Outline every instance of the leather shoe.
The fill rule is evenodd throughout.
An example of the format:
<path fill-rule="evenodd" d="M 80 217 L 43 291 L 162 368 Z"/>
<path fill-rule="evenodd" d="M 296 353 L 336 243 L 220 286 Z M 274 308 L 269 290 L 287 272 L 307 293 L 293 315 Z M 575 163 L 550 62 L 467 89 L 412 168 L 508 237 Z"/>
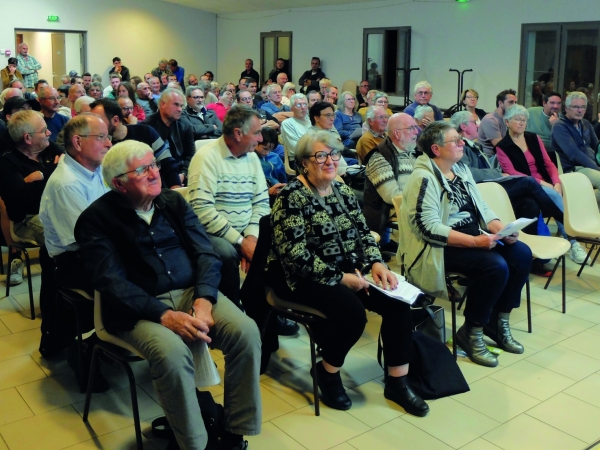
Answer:
<path fill-rule="evenodd" d="M 297 334 L 299 330 L 299 325 L 295 322 L 288 319 L 282 316 L 278 315 L 277 318 L 277 325 L 276 323 L 277 330 L 277 334 L 281 336 L 292 336 Z"/>
<path fill-rule="evenodd" d="M 406 376 L 398 377 L 387 376 L 385 384 L 384 395 L 385 398 L 398 404 L 408 413 L 419 417 L 423 417 L 427 415 L 429 411 L 429 407 L 425 401 L 420 396 L 416 394 L 408 384 Z"/>
<path fill-rule="evenodd" d="M 510 313 L 498 313 L 492 315 L 489 322 L 483 328 L 483 333 L 490 338 L 495 341 L 500 348 L 508 352 L 518 354 L 522 354 L 524 351 L 524 346 L 514 339 L 510 330 L 509 319 Z"/>
<path fill-rule="evenodd" d="M 334 409 L 346 411 L 351 408 L 352 402 L 346 393 L 341 380 L 341 376 L 339 372 L 333 374 L 326 371 L 321 362 L 318 362 L 316 366 L 317 378 L 317 383 L 321 393 L 321 399 L 324 404 Z M 314 377 L 313 367 L 311 368 L 310 374 Z"/>
<path fill-rule="evenodd" d="M 483 338 L 483 327 L 472 327 L 464 324 L 459 329 L 456 334 L 457 345 L 464 350 L 468 357 L 477 364 L 489 367 L 496 367 L 498 364 L 498 358 L 488 350 Z"/>

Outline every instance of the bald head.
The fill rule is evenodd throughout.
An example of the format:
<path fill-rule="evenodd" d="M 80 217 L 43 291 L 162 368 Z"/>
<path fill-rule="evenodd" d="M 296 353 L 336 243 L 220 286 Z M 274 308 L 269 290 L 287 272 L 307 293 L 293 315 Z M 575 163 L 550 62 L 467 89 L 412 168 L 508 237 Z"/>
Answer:
<path fill-rule="evenodd" d="M 84 86 L 81 84 L 73 84 L 69 89 L 68 98 L 72 105 L 79 98 L 85 96 L 86 94 Z"/>
<path fill-rule="evenodd" d="M 416 145 L 416 139 L 418 135 L 418 126 L 413 118 L 409 115 L 405 113 L 396 113 L 389 118 L 387 126 L 388 135 L 394 144 L 401 149 L 407 151 L 411 151 L 415 149 Z"/>
<path fill-rule="evenodd" d="M 283 87 L 287 81 L 288 83 L 288 78 L 287 74 L 283 73 L 279 73 L 277 76 L 276 81 L 277 79 L 277 84 L 279 84 L 283 89 Z"/>
<path fill-rule="evenodd" d="M 13 97 L 23 97 L 23 94 L 21 90 L 17 88 L 6 88 L 2 93 L 1 99 L 4 104 L 8 99 L 9 99 Z"/>

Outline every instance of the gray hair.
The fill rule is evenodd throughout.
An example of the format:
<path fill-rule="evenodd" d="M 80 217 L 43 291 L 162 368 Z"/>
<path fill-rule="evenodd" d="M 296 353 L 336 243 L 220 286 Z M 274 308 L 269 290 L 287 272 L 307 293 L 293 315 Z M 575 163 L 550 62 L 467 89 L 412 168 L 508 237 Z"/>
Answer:
<path fill-rule="evenodd" d="M 16 94 L 12 96 L 16 96 L 23 97 L 23 94 L 21 90 L 16 88 L 5 88 L 0 95 L 0 104 L 2 105 L 4 104 L 6 100 L 5 101 L 6 96 L 10 93 L 14 93 Z"/>
<path fill-rule="evenodd" d="M 167 100 L 167 98 L 174 94 L 176 94 L 183 97 L 183 92 L 180 90 L 172 88 L 166 88 L 162 93 L 159 100 L 159 104 L 161 103 L 165 103 Z"/>
<path fill-rule="evenodd" d="M 46 86 L 39 89 L 38 96 L 40 98 L 44 98 L 44 100 L 47 96 L 52 95 L 52 90 L 55 89 L 54 87 L 50 86 Z"/>
<path fill-rule="evenodd" d="M 282 89 L 282 95 L 287 96 L 287 93 L 289 89 L 297 90 L 296 89 L 296 85 L 293 83 L 288 81 L 288 82 L 285 83 Z"/>
<path fill-rule="evenodd" d="M 297 173 L 301 173 L 300 171 L 303 167 L 302 161 L 310 157 L 315 144 L 320 143 L 331 149 L 343 150 L 344 146 L 339 140 L 336 134 L 326 130 L 313 131 L 311 130 L 305 134 L 298 142 L 295 149 L 294 155 Z"/>
<path fill-rule="evenodd" d="M 204 91 L 209 91 L 211 88 L 211 83 L 206 81 L 200 81 L 198 84 L 198 88 L 202 89 Z"/>
<path fill-rule="evenodd" d="M 220 92 L 221 88 L 218 82 L 214 81 L 210 82 L 209 81 L 210 87 L 210 91 L 214 93 L 214 92 L 217 88 Z"/>
<path fill-rule="evenodd" d="M 90 132 L 90 128 L 88 118 L 92 117 L 96 117 L 101 120 L 103 119 L 96 114 L 88 113 L 84 113 L 79 115 L 78 115 L 68 121 L 64 128 L 64 141 L 66 150 L 69 155 L 73 156 L 72 150 L 74 150 L 72 140 L 73 136 L 78 135 L 88 135 Z"/>
<path fill-rule="evenodd" d="M 568 108 L 571 106 L 571 103 L 573 99 L 584 99 L 586 102 L 586 107 L 588 99 L 584 92 L 575 91 L 570 93 L 567 97 L 565 101 L 565 107 Z"/>
<path fill-rule="evenodd" d="M 344 110 L 344 105 L 345 97 L 346 95 L 350 95 L 355 101 L 353 111 L 357 110 L 358 103 L 356 100 L 356 96 L 349 91 L 344 91 L 338 98 L 337 106 L 339 110 L 343 112 Z"/>
<path fill-rule="evenodd" d="M 192 97 L 192 92 L 196 90 L 200 90 L 202 89 L 198 86 L 190 85 L 186 88 L 185 95 L 187 97 Z"/>
<path fill-rule="evenodd" d="M 377 92 L 374 96 L 372 102 L 374 103 L 380 98 L 385 97 L 389 102 L 389 98 L 388 95 L 384 92 L 377 91 Z"/>
<path fill-rule="evenodd" d="M 366 120 L 371 120 L 375 119 L 376 111 L 380 109 L 387 115 L 386 109 L 379 105 L 368 107 L 365 117 Z"/>
<path fill-rule="evenodd" d="M 511 107 L 505 111 L 504 116 L 504 120 L 507 122 L 517 116 L 524 116 L 528 121 L 530 113 L 524 106 L 516 104 Z"/>
<path fill-rule="evenodd" d="M 88 105 L 96 101 L 96 99 L 92 97 L 88 96 L 83 96 L 79 98 L 74 102 L 74 108 L 77 113 L 80 113 L 83 105 L 86 104 Z"/>
<path fill-rule="evenodd" d="M 296 93 L 290 97 L 290 107 L 294 105 L 298 100 L 303 100 L 306 102 L 308 101 L 306 96 L 304 94 L 300 93 Z"/>
<path fill-rule="evenodd" d="M 170 89 L 180 91 L 180 92 L 183 96 L 183 90 L 181 86 L 178 82 L 169 82 L 167 85 L 167 89 Z"/>
<path fill-rule="evenodd" d="M 33 124 L 33 120 L 36 116 L 43 119 L 44 116 L 39 112 L 31 110 L 21 110 L 12 115 L 9 120 L 7 126 L 11 139 L 19 146 L 23 141 L 25 134 L 33 134 L 35 131 L 35 127 Z"/>
<path fill-rule="evenodd" d="M 422 120 L 425 114 L 431 112 L 433 113 L 433 109 L 430 106 L 426 105 L 421 105 L 417 107 L 416 108 L 414 114 L 414 119 Z"/>
<path fill-rule="evenodd" d="M 275 90 L 278 86 L 280 89 L 280 86 L 278 84 L 274 83 L 269 85 L 268 86 L 266 91 L 266 95 L 270 97 L 271 94 L 273 90 Z"/>
<path fill-rule="evenodd" d="M 473 119 L 473 113 L 467 110 L 463 110 L 455 113 L 452 115 L 450 123 L 454 127 L 457 132 L 462 132 L 461 125 L 467 123 Z"/>
<path fill-rule="evenodd" d="M 413 92 L 415 95 L 419 88 L 425 88 L 429 89 L 432 94 L 433 92 L 432 86 L 428 82 L 423 80 L 416 83 L 413 90 Z"/>
<path fill-rule="evenodd" d="M 450 123 L 443 121 L 435 121 L 427 125 L 427 126 L 420 135 L 417 141 L 417 145 L 422 152 L 426 154 L 432 159 L 436 158 L 436 156 L 433 152 L 431 147 L 435 144 L 443 147 L 446 133 L 454 128 Z"/>
<path fill-rule="evenodd" d="M 321 78 L 323 79 L 319 80 L 319 87 L 324 87 L 322 86 L 329 87 L 331 84 L 331 80 L 326 78 Z"/>
<path fill-rule="evenodd" d="M 106 184 L 113 190 L 117 189 L 111 181 L 116 177 L 123 174 L 129 170 L 129 166 L 134 159 L 142 159 L 149 153 L 153 153 L 152 148 L 147 144 L 133 140 L 128 140 L 118 143 L 109 149 L 102 162 L 102 174 Z"/>
<path fill-rule="evenodd" d="M 249 132 L 251 127 L 252 118 L 255 117 L 260 120 L 260 114 L 256 111 L 247 106 L 239 104 L 234 104 L 228 111 L 223 122 L 222 132 L 223 136 L 232 137 L 235 129 L 237 128 L 241 129 L 242 133 L 246 136 Z"/>

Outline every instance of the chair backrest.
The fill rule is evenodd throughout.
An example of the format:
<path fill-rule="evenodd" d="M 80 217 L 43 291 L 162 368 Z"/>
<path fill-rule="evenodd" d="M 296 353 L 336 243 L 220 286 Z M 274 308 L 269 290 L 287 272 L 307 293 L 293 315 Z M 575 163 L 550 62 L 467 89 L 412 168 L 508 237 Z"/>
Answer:
<path fill-rule="evenodd" d="M 347 80 L 343 82 L 342 89 L 341 88 L 340 94 L 343 92 L 348 91 L 354 95 L 356 95 L 357 91 L 357 86 L 358 84 L 356 80 Z"/>
<path fill-rule="evenodd" d="M 184 199 L 188 200 L 188 197 L 189 187 L 185 186 L 187 187 L 182 187 L 174 189 L 174 191 L 178 192 L 180 194 L 184 197 Z"/>
<path fill-rule="evenodd" d="M 197 152 L 200 148 L 201 148 L 217 140 L 215 139 L 205 139 L 201 140 L 196 140 L 195 143 L 195 148 Z"/>
<path fill-rule="evenodd" d="M 499 183 L 491 182 L 486 183 L 480 183 L 476 185 L 484 201 L 489 208 L 493 210 L 495 214 L 502 223 L 507 224 L 516 220 L 510 199 L 504 188 Z"/>
<path fill-rule="evenodd" d="M 401 194 L 392 198 L 393 205 L 395 209 L 397 221 L 398 221 L 398 226 L 399 228 L 400 220 L 400 210 L 402 203 L 403 196 Z"/>
<path fill-rule="evenodd" d="M 600 215 L 594 192 L 593 187 L 590 181 L 584 174 L 573 172 L 559 175 L 561 182 L 563 192 L 564 214 L 564 225 L 566 233 L 571 236 L 589 236 L 591 231 L 595 231 L 596 235 L 600 234 Z"/>
<path fill-rule="evenodd" d="M 290 163 L 289 154 L 287 148 L 284 148 L 284 164 L 285 170 L 287 175 L 295 176 L 297 175 L 295 170 L 291 168 Z"/>

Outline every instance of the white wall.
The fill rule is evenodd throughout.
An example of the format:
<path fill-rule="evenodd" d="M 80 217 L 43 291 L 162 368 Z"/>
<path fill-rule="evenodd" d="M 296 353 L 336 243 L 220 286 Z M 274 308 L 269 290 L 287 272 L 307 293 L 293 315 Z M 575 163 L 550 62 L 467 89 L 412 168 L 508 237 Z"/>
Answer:
<path fill-rule="evenodd" d="M 66 66 L 66 74 L 68 74 L 71 70 L 75 70 L 80 75 L 84 72 L 81 59 L 80 42 L 80 34 L 76 33 L 65 33 L 65 44 Z M 57 74 L 60 78 L 63 74 Z"/>
<path fill-rule="evenodd" d="M 472 87 L 480 93 L 480 107 L 488 111 L 494 109 L 495 95 L 504 88 L 518 88 L 521 23 L 600 21 L 600 9 L 596 0 L 474 0 L 470 3 L 442 2 L 423 2 L 410 0 L 389 7 L 389 2 L 352 4 L 348 5 L 253 13 L 218 15 L 217 20 L 218 81 L 230 80 L 235 81 L 244 67 L 244 59 L 253 58 L 256 67 L 260 67 L 260 32 L 280 30 L 293 32 L 293 80 L 297 81 L 303 72 L 309 68 L 312 55 L 321 57 L 323 71 L 339 86 L 347 79 L 360 80 L 362 67 L 363 28 L 373 27 L 412 26 L 412 42 L 411 65 L 421 69 L 412 74 L 411 85 L 424 78 L 434 86 L 433 103 L 445 109 L 456 102 L 457 74 L 447 71 L 451 68 L 462 70 L 472 68 L 475 72 L 465 74 L 465 87 Z M 399 104 L 401 99 L 392 98 L 392 103 Z"/>
<path fill-rule="evenodd" d="M 14 31 L 21 28 L 52 30 L 87 31 L 87 71 L 102 74 L 104 85 L 108 83 L 107 75 L 114 56 L 119 56 L 132 74 L 141 76 L 156 67 L 161 58 L 175 58 L 187 73 L 200 74 L 207 70 L 216 71 L 216 18 L 214 14 L 157 0 L 106 0 L 99 2 L 72 0 L 23 0 L 18 7 L 19 12 L 3 18 L 0 30 L 0 48 L 12 50 L 16 55 Z M 0 0 L 0 11 L 16 11 L 14 0 Z M 47 22 L 47 15 L 59 15 L 60 22 Z M 37 59 L 50 58 L 50 52 L 46 55 L 32 53 Z M 7 58 L 0 54 L 0 67 L 5 67 Z"/>

